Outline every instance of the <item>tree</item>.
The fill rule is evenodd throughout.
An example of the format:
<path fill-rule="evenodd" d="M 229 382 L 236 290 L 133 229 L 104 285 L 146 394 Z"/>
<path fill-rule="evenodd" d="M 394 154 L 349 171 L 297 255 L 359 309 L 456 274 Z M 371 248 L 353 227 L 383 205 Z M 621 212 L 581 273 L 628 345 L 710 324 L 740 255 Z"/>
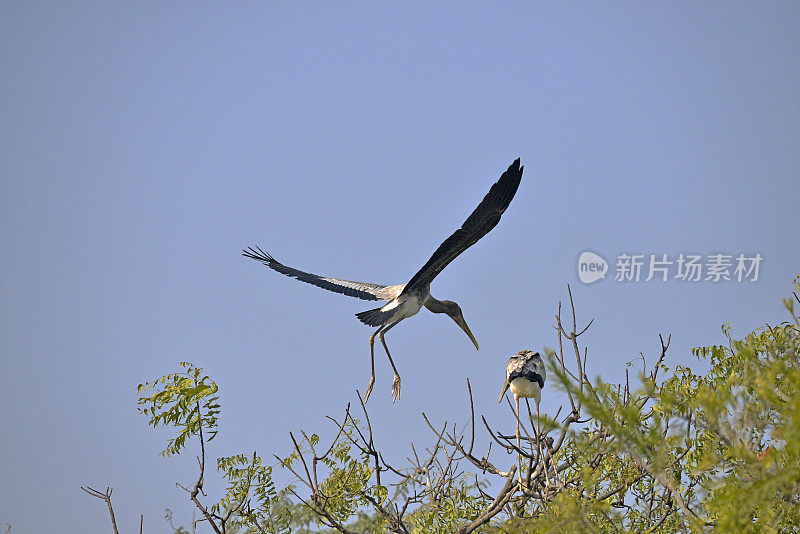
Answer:
<path fill-rule="evenodd" d="M 670 338 L 662 339 L 653 365 L 622 385 L 588 380 L 588 350 L 579 340 L 591 324 L 579 329 L 571 291 L 569 293 L 569 327 L 563 326 L 560 302 L 556 316 L 557 349 L 546 353 L 549 370 L 567 403 L 553 416 L 527 414 L 521 422 L 524 438 L 498 433 L 483 416 L 477 425 L 469 380 L 465 387 L 471 424 L 461 431 L 449 423 L 426 420 L 432 440 L 424 450 L 412 445 L 412 464 L 388 462 L 374 441 L 368 412 L 361 397 L 355 411 L 349 404 L 340 419 L 329 418 L 338 430 L 334 439 L 323 447 L 317 434 L 289 431 L 292 453 L 267 465 L 255 451 L 217 459 L 217 473 L 227 481 L 227 492 L 212 505 L 201 502 L 207 445 L 216 434 L 220 407 L 217 386 L 200 368 L 184 363 L 181 370 L 139 386 L 140 411 L 153 426 L 170 426 L 177 432 L 161 453 L 166 457 L 183 452 L 190 438 L 200 442 L 199 477 L 184 489 L 213 532 L 402 532 L 673 532 L 678 531 L 797 532 L 800 521 L 800 324 L 794 308 L 798 295 L 784 301 L 792 321 L 759 329 L 739 340 L 732 339 L 730 326 L 722 325 L 726 344 L 692 350 L 710 369 L 701 375 L 684 366 L 667 366 Z M 291 472 L 294 483 L 279 490 L 271 479 L 274 468 Z M 498 448 L 513 455 L 491 456 Z M 484 447 L 476 435 L 485 431 Z"/>

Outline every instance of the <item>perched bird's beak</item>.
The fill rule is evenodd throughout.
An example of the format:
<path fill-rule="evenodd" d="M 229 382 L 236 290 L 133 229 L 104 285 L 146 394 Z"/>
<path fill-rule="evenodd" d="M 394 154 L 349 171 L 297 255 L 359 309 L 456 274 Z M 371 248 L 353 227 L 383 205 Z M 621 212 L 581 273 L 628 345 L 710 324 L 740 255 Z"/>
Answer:
<path fill-rule="evenodd" d="M 469 328 L 466 322 L 463 318 L 463 316 L 458 315 L 453 317 L 453 319 L 464 331 L 468 336 L 475 346 L 478 351 L 479 349 L 479 345 Z"/>
<path fill-rule="evenodd" d="M 508 377 L 506 379 L 500 394 L 499 403 L 502 403 L 503 397 L 504 399 L 505 394 L 509 387 Z"/>

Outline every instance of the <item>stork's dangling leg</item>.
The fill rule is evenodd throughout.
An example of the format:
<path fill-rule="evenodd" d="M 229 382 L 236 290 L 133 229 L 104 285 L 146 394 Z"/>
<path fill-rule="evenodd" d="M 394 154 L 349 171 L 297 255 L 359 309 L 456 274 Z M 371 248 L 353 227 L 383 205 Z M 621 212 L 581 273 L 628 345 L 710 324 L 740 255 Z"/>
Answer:
<path fill-rule="evenodd" d="M 385 327 L 381 326 L 370 336 L 369 341 L 371 356 L 371 377 L 365 392 L 364 398 L 364 402 L 367 402 L 373 388 L 375 380 L 374 355 L 374 339 L 377 334 Z"/>
<path fill-rule="evenodd" d="M 400 384 L 401 380 L 398 372 L 390 354 L 384 338 L 384 334 L 400 322 L 399 320 L 390 324 L 377 332 L 379 338 L 385 350 L 394 373 L 394 377 L 392 385 L 392 393 L 393 403 L 399 398 L 400 390 Z"/>

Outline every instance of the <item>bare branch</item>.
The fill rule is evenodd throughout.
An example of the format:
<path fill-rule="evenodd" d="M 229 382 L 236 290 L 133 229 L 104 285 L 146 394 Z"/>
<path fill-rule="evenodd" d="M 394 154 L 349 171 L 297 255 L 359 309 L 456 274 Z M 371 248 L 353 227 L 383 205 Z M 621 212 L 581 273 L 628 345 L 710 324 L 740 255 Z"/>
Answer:
<path fill-rule="evenodd" d="M 505 484 L 495 499 L 486 510 L 470 523 L 458 529 L 460 534 L 467 534 L 473 531 L 490 520 L 502 510 L 503 506 L 509 501 L 513 494 L 514 489 L 518 486 L 514 478 L 517 468 L 515 463 L 509 470 L 506 482 Z"/>
<path fill-rule="evenodd" d="M 113 489 L 109 487 L 106 488 L 105 492 L 101 492 L 88 486 L 86 487 L 81 486 L 81 489 L 91 496 L 98 498 L 105 501 L 108 507 L 114 533 L 119 534 L 117 527 L 115 516 L 111 502 L 111 496 Z"/>

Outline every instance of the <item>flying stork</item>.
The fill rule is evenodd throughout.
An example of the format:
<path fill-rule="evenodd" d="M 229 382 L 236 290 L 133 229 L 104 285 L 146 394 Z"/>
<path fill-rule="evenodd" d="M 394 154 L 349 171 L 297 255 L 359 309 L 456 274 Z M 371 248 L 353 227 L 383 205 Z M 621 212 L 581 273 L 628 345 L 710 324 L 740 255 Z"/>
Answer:
<path fill-rule="evenodd" d="M 433 313 L 446 313 L 462 329 L 479 350 L 479 345 L 469 328 L 457 303 L 447 300 L 439 300 L 430 295 L 430 285 L 434 278 L 452 261 L 495 227 L 517 191 L 523 172 L 519 157 L 511 164 L 460 228 L 444 241 L 420 270 L 405 284 L 389 286 L 373 283 L 357 282 L 307 273 L 282 264 L 256 246 L 243 249 L 243 255 L 258 261 L 282 274 L 327 290 L 366 300 L 389 301 L 387 305 L 355 314 L 366 325 L 379 328 L 369 337 L 372 374 L 364 395 L 366 401 L 369 397 L 375 381 L 374 358 L 374 339 L 377 334 L 384 348 L 394 372 L 394 379 L 392 384 L 393 402 L 400 396 L 400 376 L 390 354 L 384 338 L 386 332 L 403 320 L 416 314 L 424 306 Z"/>

